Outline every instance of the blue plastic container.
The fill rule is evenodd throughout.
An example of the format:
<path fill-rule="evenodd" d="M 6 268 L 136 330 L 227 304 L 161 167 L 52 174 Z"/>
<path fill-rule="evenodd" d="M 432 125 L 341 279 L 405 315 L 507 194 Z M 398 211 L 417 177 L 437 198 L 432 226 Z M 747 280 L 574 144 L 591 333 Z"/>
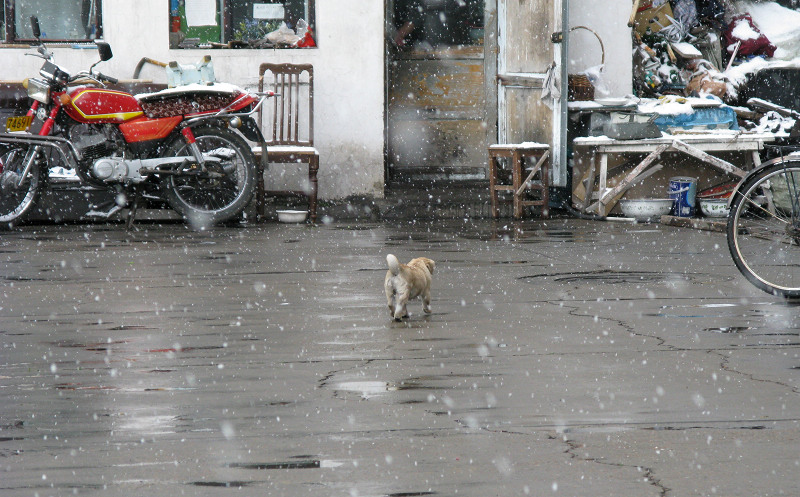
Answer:
<path fill-rule="evenodd" d="M 674 177 L 669 179 L 669 198 L 673 199 L 674 203 L 673 210 L 673 215 L 680 217 L 693 217 L 695 212 L 696 190 L 696 186 L 697 182 L 696 178 L 686 177 Z"/>
<path fill-rule="evenodd" d="M 733 108 L 724 106 L 709 108 L 696 108 L 691 114 L 664 115 L 660 115 L 655 118 L 654 122 L 659 129 L 666 132 L 673 130 L 705 129 L 709 130 L 716 129 L 739 129 L 737 117 Z"/>

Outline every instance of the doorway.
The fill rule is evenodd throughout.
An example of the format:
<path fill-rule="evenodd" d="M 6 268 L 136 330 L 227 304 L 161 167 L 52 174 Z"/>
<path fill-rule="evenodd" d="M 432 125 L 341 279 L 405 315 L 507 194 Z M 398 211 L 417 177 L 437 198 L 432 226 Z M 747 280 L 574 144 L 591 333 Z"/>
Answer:
<path fill-rule="evenodd" d="M 486 168 L 486 145 L 496 137 L 495 59 L 486 55 L 487 21 L 492 15 L 491 4 L 496 4 L 496 0 L 387 0 L 387 96 L 386 100 L 387 182 L 471 179 L 484 179 Z"/>

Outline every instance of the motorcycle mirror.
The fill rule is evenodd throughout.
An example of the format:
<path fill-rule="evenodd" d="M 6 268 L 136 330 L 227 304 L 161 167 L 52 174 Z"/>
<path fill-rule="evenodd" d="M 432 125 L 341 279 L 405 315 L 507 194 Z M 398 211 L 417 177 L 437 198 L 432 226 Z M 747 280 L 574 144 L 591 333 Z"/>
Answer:
<path fill-rule="evenodd" d="M 110 46 L 106 41 L 95 40 L 95 43 L 98 49 L 99 54 L 102 61 L 106 61 L 112 58 L 113 54 Z"/>
<path fill-rule="evenodd" d="M 31 16 L 30 19 L 33 36 L 38 40 L 41 36 L 41 32 L 38 17 L 36 16 Z"/>

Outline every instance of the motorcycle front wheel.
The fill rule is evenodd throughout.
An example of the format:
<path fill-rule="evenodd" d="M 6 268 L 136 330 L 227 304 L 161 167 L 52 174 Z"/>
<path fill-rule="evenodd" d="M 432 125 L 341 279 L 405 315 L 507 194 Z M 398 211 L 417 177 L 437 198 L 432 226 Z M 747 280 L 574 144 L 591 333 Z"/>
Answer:
<path fill-rule="evenodd" d="M 787 298 L 800 298 L 800 161 L 786 161 L 767 166 L 750 178 L 735 192 L 727 222 L 727 239 L 730 252 L 738 269 L 753 285 L 766 292 Z"/>
<path fill-rule="evenodd" d="M 204 227 L 229 220 L 239 215 L 251 200 L 255 189 L 257 168 L 254 156 L 249 146 L 237 133 L 229 129 L 210 126 L 193 128 L 196 143 L 204 157 L 215 160 L 207 160 L 205 172 L 195 165 L 189 165 L 180 168 L 173 174 L 165 177 L 162 182 L 167 202 L 192 225 Z M 182 137 L 175 140 L 167 149 L 168 156 L 193 156 L 190 147 Z"/>
<path fill-rule="evenodd" d="M 0 229 L 10 229 L 25 216 L 35 204 L 43 184 L 44 180 L 40 167 L 35 157 L 37 152 L 35 147 L 13 147 L 0 152 Z M 30 162 L 30 166 L 25 173 L 25 166 Z"/>

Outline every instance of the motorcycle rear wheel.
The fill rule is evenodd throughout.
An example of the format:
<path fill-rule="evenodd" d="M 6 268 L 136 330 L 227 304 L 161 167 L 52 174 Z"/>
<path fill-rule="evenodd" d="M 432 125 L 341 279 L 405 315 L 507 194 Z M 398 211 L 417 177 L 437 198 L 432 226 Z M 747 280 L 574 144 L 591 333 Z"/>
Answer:
<path fill-rule="evenodd" d="M 754 285 L 765 292 L 791 299 L 800 297 L 800 161 L 792 160 L 766 166 L 741 185 L 734 195 L 727 223 L 727 242 L 734 262 L 741 273 Z"/>
<path fill-rule="evenodd" d="M 206 161 L 208 173 L 189 167 L 178 170 L 175 175 L 166 176 L 162 182 L 167 202 L 191 224 L 202 228 L 229 220 L 239 215 L 251 200 L 255 190 L 257 167 L 253 153 L 243 138 L 232 130 L 210 126 L 193 128 L 197 145 L 204 156 L 220 159 L 218 161 Z M 181 136 L 168 146 L 167 156 L 192 156 L 191 149 Z"/>
<path fill-rule="evenodd" d="M 26 215 L 35 204 L 44 183 L 44 177 L 36 160 L 32 164 L 24 178 L 22 176 L 29 154 L 35 153 L 32 147 L 16 147 L 7 148 L 0 155 L 0 229 L 10 229 Z"/>

